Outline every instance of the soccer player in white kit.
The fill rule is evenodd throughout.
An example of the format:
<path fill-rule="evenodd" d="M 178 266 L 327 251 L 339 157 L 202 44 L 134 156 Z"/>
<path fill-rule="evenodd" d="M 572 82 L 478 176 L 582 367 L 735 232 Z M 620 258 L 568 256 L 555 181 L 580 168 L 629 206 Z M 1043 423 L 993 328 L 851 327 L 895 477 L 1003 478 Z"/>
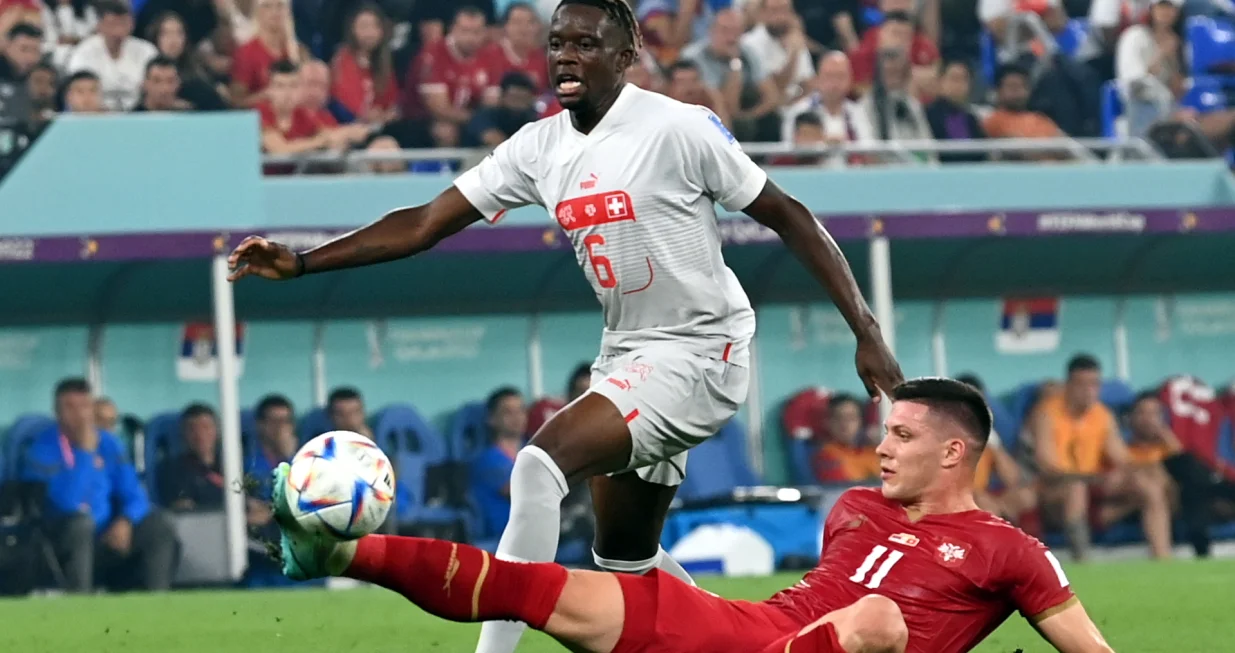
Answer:
<path fill-rule="evenodd" d="M 605 327 L 590 390 L 552 417 L 517 455 L 510 484 L 513 509 L 496 554 L 501 560 L 552 562 L 558 545 L 561 501 L 573 485 L 590 478 L 597 523 L 594 559 L 605 570 L 640 573 L 659 568 L 689 581 L 689 576 L 658 547 L 664 518 L 683 474 L 687 450 L 705 440 L 732 418 L 747 396 L 749 349 L 756 322 L 749 300 L 723 259 L 715 203 L 746 214 L 775 231 L 829 293 L 857 337 L 856 369 L 873 399 L 904 379 L 839 249 L 808 209 L 781 191 L 747 155 L 713 112 L 626 84 L 624 77 L 641 44 L 636 22 L 624 0 L 563 0 L 554 14 L 548 41 L 549 75 L 564 112 L 525 126 L 429 204 L 394 210 L 372 224 L 302 254 L 257 236 L 247 239 L 231 254 L 232 280 L 252 274 L 275 280 L 411 257 L 479 220 L 497 222 L 505 211 L 527 205 L 545 206 L 573 243 L 578 261 L 603 307 Z M 483 628 L 477 653 L 512 653 L 524 625 L 493 622 Z"/>

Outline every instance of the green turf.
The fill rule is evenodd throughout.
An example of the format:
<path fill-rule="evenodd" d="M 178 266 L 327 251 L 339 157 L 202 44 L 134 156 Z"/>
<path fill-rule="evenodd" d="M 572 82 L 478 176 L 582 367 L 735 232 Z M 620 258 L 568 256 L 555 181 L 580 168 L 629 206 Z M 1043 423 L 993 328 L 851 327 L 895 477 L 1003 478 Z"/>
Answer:
<path fill-rule="evenodd" d="M 221 652 L 368 653 L 433 651 L 471 653 L 476 626 L 445 623 L 421 613 L 396 596 L 380 590 L 329 591 L 290 591 L 210 592 L 75 598 L 46 598 L 0 601 L 0 653 L 216 653 Z M 1099 564 L 1067 569 L 1074 586 L 1115 649 L 1121 653 L 1206 653 L 1232 650 L 1230 621 L 1235 604 L 1235 561 L 1179 562 L 1157 564 L 1146 562 Z M 986 653 L 1009 653 L 1019 648 L 1028 653 L 1051 650 L 1016 616 L 976 650 Z M 756 579 L 715 579 L 703 584 L 722 595 L 738 598 L 762 598 L 798 579 L 795 575 Z M 520 652 L 537 653 L 563 650 L 537 633 L 525 640 Z"/>

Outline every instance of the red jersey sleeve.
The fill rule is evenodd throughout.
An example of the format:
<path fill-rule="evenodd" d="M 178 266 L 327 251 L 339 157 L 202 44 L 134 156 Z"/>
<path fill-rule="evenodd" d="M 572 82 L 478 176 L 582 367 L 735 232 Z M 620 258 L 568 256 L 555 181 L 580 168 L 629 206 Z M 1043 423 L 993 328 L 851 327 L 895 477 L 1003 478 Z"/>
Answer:
<path fill-rule="evenodd" d="M 437 52 L 441 47 L 433 50 L 426 50 L 420 63 L 420 76 L 417 89 L 420 93 L 437 92 L 449 92 L 449 81 L 447 73 L 450 66 L 449 57 Z"/>
<path fill-rule="evenodd" d="M 842 493 L 830 510 L 825 520 L 823 538 L 825 548 L 833 536 L 841 529 L 849 526 L 849 522 L 853 516 L 853 503 L 858 494 L 865 489 L 855 488 Z"/>
<path fill-rule="evenodd" d="M 1058 560 L 1041 542 L 1018 531 L 1019 546 L 1006 548 L 1000 572 L 1004 582 L 1008 597 L 1021 614 L 1030 620 L 1070 600 L 1075 596 L 1068 580 Z"/>
<path fill-rule="evenodd" d="M 241 84 L 248 92 L 253 93 L 262 90 L 263 84 L 263 74 L 262 65 L 270 65 L 266 61 L 249 42 L 237 49 L 233 64 L 232 76 L 233 80 Z"/>

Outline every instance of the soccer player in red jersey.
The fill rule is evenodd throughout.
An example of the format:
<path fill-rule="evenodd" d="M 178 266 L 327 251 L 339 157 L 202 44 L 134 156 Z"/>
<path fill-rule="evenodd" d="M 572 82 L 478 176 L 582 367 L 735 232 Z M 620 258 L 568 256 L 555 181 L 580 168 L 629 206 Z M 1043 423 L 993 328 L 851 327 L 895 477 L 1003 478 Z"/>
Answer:
<path fill-rule="evenodd" d="M 283 526 L 284 571 L 294 578 L 342 575 L 379 584 L 400 593 L 434 615 L 451 620 L 520 619 L 554 637 L 571 650 L 604 653 L 959 653 L 970 650 L 1017 610 L 1062 653 L 1108 653 L 1112 651 L 1072 591 L 1058 561 L 1039 541 L 975 506 L 973 474 L 991 428 L 991 413 L 980 391 L 950 379 L 928 378 L 906 381 L 891 392 L 893 404 L 878 451 L 882 462 L 882 488 L 856 488 L 845 493 L 826 518 L 822 559 L 798 584 L 758 603 L 723 599 L 657 570 L 644 576 L 569 570 L 555 564 L 506 562 L 470 546 L 435 540 L 373 535 L 354 542 L 323 541 L 299 531 L 279 490 L 274 511 Z M 276 471 L 275 488 L 282 488 L 286 465 Z"/>

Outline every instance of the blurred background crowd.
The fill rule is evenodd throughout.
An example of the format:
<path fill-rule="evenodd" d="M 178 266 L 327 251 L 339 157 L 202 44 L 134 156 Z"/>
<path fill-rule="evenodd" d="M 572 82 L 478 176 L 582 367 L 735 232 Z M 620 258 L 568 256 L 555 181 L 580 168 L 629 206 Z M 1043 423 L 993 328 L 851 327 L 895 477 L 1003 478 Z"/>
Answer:
<path fill-rule="evenodd" d="M 1164 148 L 1181 156 L 1218 156 L 1228 148 L 1235 112 L 1227 109 L 1226 74 L 1235 63 L 1229 0 L 639 0 L 635 5 L 647 47 L 627 76 L 633 84 L 711 108 L 743 142 L 780 142 L 803 146 L 970 139 L 1147 136 L 1156 125 Z M 3 0 L 0 11 L 0 122 L 7 165 L 58 115 L 70 113 L 255 110 L 261 119 L 263 149 L 271 155 L 419 148 L 493 147 L 524 124 L 560 110 L 549 91 L 543 42 L 554 5 L 552 1 L 296 0 Z M 394 160 L 369 165 L 372 172 L 439 172 L 457 167 L 457 158 Z M 879 161 L 868 154 L 776 156 L 779 165 L 859 164 Z M 952 152 L 943 161 L 981 160 L 989 154 Z M 1031 157 L 1042 161 L 1058 157 L 1047 151 Z M 289 172 L 274 164 L 266 172 Z"/>

